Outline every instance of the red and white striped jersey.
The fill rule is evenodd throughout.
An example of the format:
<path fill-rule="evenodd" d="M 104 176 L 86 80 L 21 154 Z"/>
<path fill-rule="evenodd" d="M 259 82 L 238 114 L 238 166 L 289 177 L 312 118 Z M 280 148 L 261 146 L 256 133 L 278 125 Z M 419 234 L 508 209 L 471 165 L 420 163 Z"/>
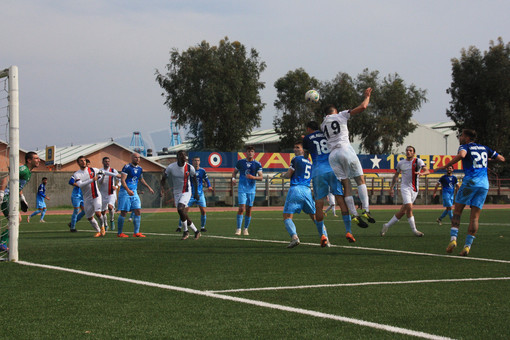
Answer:
<path fill-rule="evenodd" d="M 83 170 L 79 170 L 75 172 L 73 176 L 77 184 L 80 185 L 84 199 L 91 199 L 102 196 L 101 195 L 96 181 L 90 181 L 91 177 L 92 178 L 98 173 L 99 169 L 87 167 Z M 82 184 L 89 182 L 91 183 L 82 186 Z"/>
<path fill-rule="evenodd" d="M 190 177 L 195 176 L 195 170 L 193 166 L 187 163 L 185 163 L 181 168 L 178 164 L 178 162 L 175 162 L 167 166 L 165 170 L 165 175 L 172 180 L 173 191 L 174 195 L 180 193 L 191 192 L 191 184 Z"/>
<path fill-rule="evenodd" d="M 396 170 L 400 172 L 402 176 L 401 185 L 402 188 L 409 188 L 415 191 L 419 191 L 419 176 L 414 173 L 420 171 L 425 165 L 422 159 L 416 158 L 411 159 L 413 160 L 402 159 L 404 160 L 399 161 L 397 165 Z"/>
<path fill-rule="evenodd" d="M 108 196 L 114 194 L 115 190 L 115 186 L 117 185 L 117 181 L 121 181 L 120 180 L 113 176 L 106 175 L 104 176 L 98 180 L 100 191 L 102 196 Z M 110 167 L 107 168 L 102 170 L 106 172 L 112 173 L 116 175 L 118 174 L 118 171 Z"/>

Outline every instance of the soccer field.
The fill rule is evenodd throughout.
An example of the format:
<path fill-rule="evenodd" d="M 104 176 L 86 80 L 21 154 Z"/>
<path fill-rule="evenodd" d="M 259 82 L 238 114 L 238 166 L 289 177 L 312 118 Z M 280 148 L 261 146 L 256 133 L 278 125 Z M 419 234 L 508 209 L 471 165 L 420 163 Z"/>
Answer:
<path fill-rule="evenodd" d="M 67 226 L 69 216 L 46 215 L 47 224 L 22 222 L 20 229 L 20 262 L 0 264 L 3 294 L 0 300 L 1 339 L 106 339 L 113 338 L 196 339 L 297 338 L 388 339 L 415 338 L 509 339 L 510 317 L 510 212 L 506 210 L 483 210 L 479 232 L 468 257 L 457 256 L 466 235 L 469 208 L 465 213 L 459 235 L 459 246 L 452 255 L 444 253 L 449 240 L 449 225 L 438 226 L 434 221 L 440 213 L 440 209 L 415 211 L 418 229 L 426 234 L 422 239 L 413 236 L 405 218 L 391 228 L 385 237 L 378 236 L 382 226 L 395 212 L 379 210 L 372 212 L 378 222 L 365 229 L 352 226 L 357 243 L 351 244 L 344 238 L 345 230 L 340 219 L 327 215 L 326 224 L 333 247 L 321 249 L 316 228 L 305 214 L 294 216 L 302 245 L 288 250 L 289 237 L 283 225 L 281 212 L 254 211 L 249 236 L 234 236 L 236 212 L 208 212 L 206 233 L 199 239 L 180 240 L 181 234 L 175 233 L 177 213 L 142 213 L 142 230 L 148 238 L 119 239 L 110 231 L 105 238 L 94 239 L 89 222 L 78 222 L 79 233 L 69 233 Z M 192 220 L 199 223 L 199 213 L 191 213 Z M 132 224 L 126 221 L 125 232 L 132 232 Z"/>

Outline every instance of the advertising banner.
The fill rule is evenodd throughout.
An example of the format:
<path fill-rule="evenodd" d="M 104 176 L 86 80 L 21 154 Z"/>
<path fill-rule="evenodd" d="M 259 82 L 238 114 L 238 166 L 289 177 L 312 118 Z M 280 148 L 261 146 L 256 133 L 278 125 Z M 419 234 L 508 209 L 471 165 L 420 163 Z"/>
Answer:
<path fill-rule="evenodd" d="M 210 172 L 232 172 L 238 160 L 246 158 L 245 153 L 239 152 L 189 152 L 189 164 L 194 157 L 199 157 L 201 161 L 201 167 Z M 396 166 L 399 161 L 406 158 L 404 154 L 384 154 L 382 155 L 357 155 L 360 161 L 365 173 L 393 173 Z M 255 160 L 259 161 L 262 165 L 264 172 L 281 172 L 287 170 L 294 155 L 293 153 L 255 153 Z M 417 155 L 417 157 L 423 160 L 427 168 L 432 170 L 449 162 L 455 156 L 449 155 Z M 454 171 L 458 171 L 462 170 L 462 163 L 458 162 L 454 167 Z"/>

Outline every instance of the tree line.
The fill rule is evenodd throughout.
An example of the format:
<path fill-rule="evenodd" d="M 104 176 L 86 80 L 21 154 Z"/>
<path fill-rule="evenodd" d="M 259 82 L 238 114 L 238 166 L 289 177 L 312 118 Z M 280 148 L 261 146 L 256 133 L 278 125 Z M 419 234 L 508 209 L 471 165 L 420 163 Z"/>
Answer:
<path fill-rule="evenodd" d="M 253 129 L 260 127 L 261 113 L 265 106 L 258 94 L 266 85 L 259 80 L 267 65 L 254 48 L 249 49 L 237 41 L 230 41 L 226 36 L 215 47 L 204 41 L 181 52 L 174 48 L 170 53 L 170 59 L 164 72 L 156 71 L 156 80 L 163 90 L 164 103 L 169 109 L 177 124 L 189 130 L 193 150 L 237 151 L 243 149 L 243 140 L 250 135 Z M 396 73 L 381 77 L 379 71 L 366 69 L 354 77 L 341 71 L 331 80 L 321 81 L 310 75 L 302 67 L 288 72 L 274 83 L 277 95 L 274 105 L 276 112 L 273 119 L 273 126 L 280 139 L 280 149 L 284 151 L 292 148 L 294 142 L 302 137 L 307 122 L 313 120 L 322 121 L 322 106 L 327 103 L 337 105 L 339 110 L 353 108 L 361 101 L 364 88 L 373 87 L 370 107 L 349 122 L 350 135 L 360 137 L 362 151 L 371 154 L 392 153 L 416 127 L 411 118 L 427 100 L 426 91 L 406 82 Z M 478 141 L 508 156 L 510 148 L 510 44 L 499 38 L 496 42 L 491 41 L 488 51 L 483 52 L 474 46 L 461 50 L 460 57 L 451 59 L 452 67 L 452 83 L 446 91 L 451 97 L 450 105 L 444 112 L 455 124 L 454 129 L 473 128 L 479 133 Z M 310 89 L 316 89 L 321 95 L 320 103 L 309 103 L 304 100 L 304 93 Z M 501 169 L 504 174 L 510 175 L 509 168 Z"/>

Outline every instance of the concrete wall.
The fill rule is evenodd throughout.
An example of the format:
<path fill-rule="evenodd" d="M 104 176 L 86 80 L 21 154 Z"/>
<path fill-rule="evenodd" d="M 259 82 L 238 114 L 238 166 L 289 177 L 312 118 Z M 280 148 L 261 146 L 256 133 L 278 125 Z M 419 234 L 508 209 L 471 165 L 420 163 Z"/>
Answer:
<path fill-rule="evenodd" d="M 404 140 L 403 144 L 395 148 L 393 153 L 397 154 L 400 153 L 405 154 L 405 148 L 409 145 L 414 146 L 417 154 L 426 155 L 456 155 L 458 151 L 459 142 L 456 136 L 452 134 L 445 138 L 445 135 L 437 130 L 432 129 L 419 124 L 415 131 L 409 134 Z M 360 141 L 358 138 L 354 138 L 352 145 L 356 152 L 361 153 L 359 149 Z"/>
<path fill-rule="evenodd" d="M 56 172 L 33 172 L 30 182 L 24 187 L 23 192 L 29 204 L 29 210 L 35 210 L 36 195 L 38 187 L 41 183 L 43 177 L 47 177 L 48 181 L 46 185 L 46 193 L 50 200 L 46 202 L 48 208 L 66 206 L 71 206 L 71 194 L 73 187 L 67 183 L 74 172 L 68 172 L 58 171 Z M 160 194 L 160 183 L 162 172 L 159 171 L 155 172 L 144 172 L 144 179 L 151 187 L 155 191 L 154 195 L 150 194 L 143 184 L 139 184 L 139 192 L 142 203 L 142 207 L 146 208 L 153 207 L 159 207 L 161 201 Z"/>

